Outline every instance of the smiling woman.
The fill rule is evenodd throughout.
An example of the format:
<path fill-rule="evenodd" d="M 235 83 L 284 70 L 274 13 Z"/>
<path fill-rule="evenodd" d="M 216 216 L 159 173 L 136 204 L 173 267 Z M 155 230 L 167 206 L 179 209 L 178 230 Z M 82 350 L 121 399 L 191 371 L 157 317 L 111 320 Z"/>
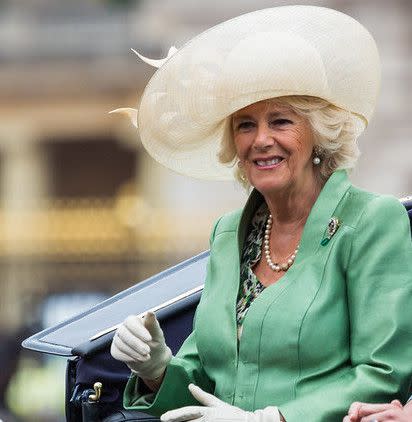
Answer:
<path fill-rule="evenodd" d="M 128 317 L 115 334 L 111 349 L 113 357 L 127 363 L 132 372 L 124 394 L 124 406 L 157 415 L 167 422 L 202 421 L 258 422 L 341 421 L 352 401 L 390 400 L 395 395 L 405 399 L 409 383 L 412 328 L 404 309 L 412 308 L 412 249 L 408 216 L 397 199 L 364 191 L 351 185 L 347 174 L 358 158 L 357 138 L 372 117 L 379 86 L 380 64 L 375 42 L 366 29 L 352 18 L 334 10 L 311 6 L 295 6 L 267 9 L 240 16 L 206 31 L 172 54 L 153 75 L 143 95 L 137 117 L 141 141 L 151 155 L 167 167 L 189 176 L 222 180 L 236 176 L 246 186 L 253 188 L 244 208 L 220 217 L 212 230 L 210 240 L 211 249 L 204 290 L 196 314 L 194 329 L 176 356 L 172 356 L 156 317 L 149 313 L 144 318 Z M 287 44 L 288 54 L 281 50 Z"/>

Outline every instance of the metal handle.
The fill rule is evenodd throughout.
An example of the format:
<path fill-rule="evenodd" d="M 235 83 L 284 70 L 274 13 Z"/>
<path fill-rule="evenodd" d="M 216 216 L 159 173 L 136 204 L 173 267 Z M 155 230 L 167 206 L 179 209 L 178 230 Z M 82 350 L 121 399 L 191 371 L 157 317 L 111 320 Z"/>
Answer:
<path fill-rule="evenodd" d="M 97 402 L 100 400 L 102 389 L 102 383 L 100 382 L 96 382 L 95 384 L 94 382 L 93 388 L 95 392 L 94 394 L 89 395 L 89 401 L 96 402 Z"/>

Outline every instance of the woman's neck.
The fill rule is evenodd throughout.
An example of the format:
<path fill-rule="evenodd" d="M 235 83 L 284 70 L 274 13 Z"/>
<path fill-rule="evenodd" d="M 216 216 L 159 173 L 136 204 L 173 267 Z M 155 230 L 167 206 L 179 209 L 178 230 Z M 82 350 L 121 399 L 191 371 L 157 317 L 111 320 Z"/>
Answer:
<path fill-rule="evenodd" d="M 269 194 L 263 195 L 273 219 L 273 227 L 283 228 L 286 231 L 292 228 L 303 227 L 310 212 L 319 195 L 324 183 L 316 179 L 309 179 L 301 184 L 300 186 L 296 186 L 291 189 L 290 188 L 281 192 L 272 192 Z"/>

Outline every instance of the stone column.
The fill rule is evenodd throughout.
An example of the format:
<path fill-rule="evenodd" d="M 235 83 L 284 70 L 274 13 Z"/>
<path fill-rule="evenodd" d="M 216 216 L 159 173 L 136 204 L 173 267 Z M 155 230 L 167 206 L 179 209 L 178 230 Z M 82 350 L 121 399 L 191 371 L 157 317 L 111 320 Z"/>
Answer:
<path fill-rule="evenodd" d="M 31 265 L 30 250 L 32 237 L 30 235 L 35 227 L 33 212 L 47 193 L 47 160 L 33 134 L 23 127 L 4 127 L 0 135 L 0 144 L 1 164 L 0 168 L 1 206 L 0 211 L 1 225 L 0 230 L 2 254 L 0 285 L 1 292 L 0 299 L 0 329 L 15 328 L 21 325 L 23 321 L 32 318 L 30 307 L 26 309 L 31 297 L 30 293 L 37 289 L 42 288 L 39 280 L 35 280 Z"/>

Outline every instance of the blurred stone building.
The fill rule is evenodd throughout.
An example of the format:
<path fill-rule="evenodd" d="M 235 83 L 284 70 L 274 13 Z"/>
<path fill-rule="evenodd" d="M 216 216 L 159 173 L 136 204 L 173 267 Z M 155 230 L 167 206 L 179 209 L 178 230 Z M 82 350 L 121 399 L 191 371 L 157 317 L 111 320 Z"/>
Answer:
<path fill-rule="evenodd" d="M 107 114 L 116 107 L 135 107 L 141 92 L 153 70 L 130 52 L 131 46 L 149 57 L 162 58 L 173 44 L 178 48 L 189 38 L 212 25 L 241 13 L 261 8 L 295 3 L 290 1 L 238 0 L 227 1 L 159 0 L 73 0 L 69 2 L 50 0 L 0 0 L 0 279 L 1 297 L 0 316 L 3 326 L 17 326 L 33 318 L 36 303 L 48 294 L 75 291 L 99 291 L 111 294 L 184 258 L 206 249 L 209 229 L 214 219 L 224 211 L 240 206 L 246 197 L 242 189 L 231 183 L 213 183 L 191 180 L 163 169 L 149 157 L 141 147 L 135 130 L 119 116 Z M 373 33 L 381 52 L 383 67 L 382 93 L 375 118 L 361 141 L 362 157 L 352 179 L 360 186 L 377 191 L 402 196 L 412 192 L 410 99 L 412 80 L 412 3 L 407 0 L 395 0 L 389 3 L 382 0 L 324 0 L 298 3 L 325 5 L 348 13 L 364 24 Z"/>

